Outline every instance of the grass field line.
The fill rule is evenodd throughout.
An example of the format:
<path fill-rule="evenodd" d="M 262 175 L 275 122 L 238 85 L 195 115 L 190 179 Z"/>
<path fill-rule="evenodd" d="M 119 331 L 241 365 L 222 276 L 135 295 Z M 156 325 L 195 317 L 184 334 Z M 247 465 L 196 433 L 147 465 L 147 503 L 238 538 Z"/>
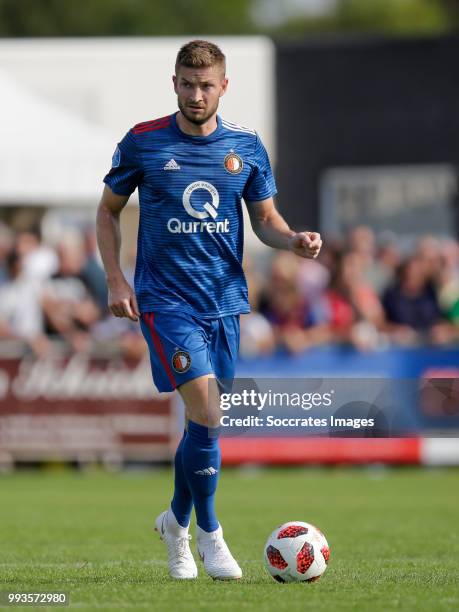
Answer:
<path fill-rule="evenodd" d="M 84 561 L 72 563 L 59 562 L 51 563 L 36 562 L 30 561 L 24 562 L 0 563 L 0 568 L 12 569 L 13 568 L 47 568 L 78 569 L 97 568 L 121 566 L 125 565 L 130 566 L 137 566 L 141 565 L 146 566 L 162 566 L 167 567 L 167 560 L 153 559 L 151 560 L 135 561 L 113 560 L 105 560 L 101 562 L 86 562 Z M 253 559 L 247 560 L 239 559 L 240 563 L 247 565 L 257 565 L 262 563 L 262 559 L 257 560 Z"/>

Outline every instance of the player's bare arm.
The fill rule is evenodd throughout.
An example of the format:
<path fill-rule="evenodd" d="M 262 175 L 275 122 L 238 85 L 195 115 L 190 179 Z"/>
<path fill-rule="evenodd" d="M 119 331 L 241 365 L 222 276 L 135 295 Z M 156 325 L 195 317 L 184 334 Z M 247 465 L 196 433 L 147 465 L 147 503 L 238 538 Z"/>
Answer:
<path fill-rule="evenodd" d="M 125 278 L 120 266 L 120 248 L 121 244 L 120 223 L 120 215 L 130 196 L 116 195 L 106 184 L 97 211 L 97 239 L 106 274 L 109 296 L 108 306 L 113 315 L 117 317 L 127 317 L 134 321 L 138 321 L 140 314 L 134 291 Z"/>
<path fill-rule="evenodd" d="M 290 229 L 287 223 L 276 209 L 273 198 L 269 198 L 258 202 L 248 202 L 247 204 L 252 227 L 255 233 L 260 240 L 267 245 L 273 248 L 289 250 L 301 257 L 315 259 L 318 255 L 322 245 L 321 235 L 316 232 L 301 232 L 297 233 Z"/>

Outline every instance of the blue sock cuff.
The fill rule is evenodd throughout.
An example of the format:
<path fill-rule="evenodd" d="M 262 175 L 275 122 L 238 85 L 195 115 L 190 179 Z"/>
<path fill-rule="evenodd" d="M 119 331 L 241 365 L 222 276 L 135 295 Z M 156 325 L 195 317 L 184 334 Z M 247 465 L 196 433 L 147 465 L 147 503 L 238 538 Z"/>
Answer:
<path fill-rule="evenodd" d="M 214 428 L 210 428 L 206 426 L 196 423 L 192 421 L 188 421 L 188 428 L 187 432 L 189 437 L 201 444 L 207 446 L 212 446 L 216 445 L 218 439 L 219 431 L 220 427 Z"/>

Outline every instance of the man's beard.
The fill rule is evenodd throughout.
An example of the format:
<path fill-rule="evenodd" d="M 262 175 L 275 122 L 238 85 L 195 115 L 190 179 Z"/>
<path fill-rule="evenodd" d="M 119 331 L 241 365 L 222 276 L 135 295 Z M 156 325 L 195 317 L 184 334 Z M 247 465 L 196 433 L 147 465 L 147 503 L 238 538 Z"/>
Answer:
<path fill-rule="evenodd" d="M 196 125 L 202 125 L 208 121 L 210 117 L 212 117 L 218 108 L 218 100 L 215 106 L 202 116 L 198 118 L 188 112 L 190 111 L 181 103 L 180 99 L 178 99 L 178 105 L 179 109 L 186 119 L 190 122 Z"/>

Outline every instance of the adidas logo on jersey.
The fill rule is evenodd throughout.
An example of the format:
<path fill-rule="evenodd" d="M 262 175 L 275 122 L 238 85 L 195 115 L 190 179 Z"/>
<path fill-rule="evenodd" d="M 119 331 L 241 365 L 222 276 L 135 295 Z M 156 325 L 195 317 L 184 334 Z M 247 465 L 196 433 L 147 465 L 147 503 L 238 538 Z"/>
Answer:
<path fill-rule="evenodd" d="M 198 475 L 209 476 L 211 476 L 217 474 L 218 470 L 211 466 L 210 467 L 200 470 L 195 471 L 194 473 Z"/>
<path fill-rule="evenodd" d="M 180 170 L 180 167 L 174 159 L 173 158 L 165 164 L 163 168 L 165 170 Z"/>

